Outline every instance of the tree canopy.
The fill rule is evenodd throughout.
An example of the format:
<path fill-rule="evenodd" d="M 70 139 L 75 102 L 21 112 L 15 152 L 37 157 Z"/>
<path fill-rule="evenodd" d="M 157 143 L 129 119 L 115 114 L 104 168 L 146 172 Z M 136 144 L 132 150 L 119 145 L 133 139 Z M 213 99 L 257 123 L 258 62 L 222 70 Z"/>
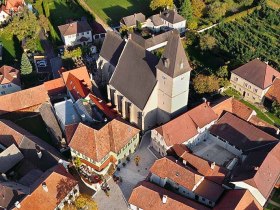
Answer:
<path fill-rule="evenodd" d="M 191 0 L 193 12 L 193 15 L 199 18 L 200 17 L 202 17 L 205 9 L 206 7 L 206 5 L 203 0 Z"/>
<path fill-rule="evenodd" d="M 75 201 L 75 206 L 79 209 L 84 209 L 86 206 L 87 208 L 85 209 L 91 210 L 96 210 L 98 209 L 97 206 L 96 202 L 88 195 L 84 194 L 83 194 L 79 196 L 78 196 Z"/>
<path fill-rule="evenodd" d="M 31 73 L 32 71 L 32 66 L 28 58 L 26 53 L 24 53 L 22 54 L 21 63 L 21 74 L 23 75 L 27 75 Z"/>
<path fill-rule="evenodd" d="M 184 0 L 184 1 L 180 9 L 180 13 L 186 20 L 188 24 L 193 18 L 193 12 L 191 2 L 190 0 Z"/>
<path fill-rule="evenodd" d="M 204 34 L 206 35 L 201 36 L 199 42 L 199 43 L 201 50 L 209 50 L 213 49 L 216 45 L 216 41 L 215 37 L 212 36 L 208 34 Z"/>
<path fill-rule="evenodd" d="M 167 7 L 172 7 L 173 5 L 173 0 L 151 0 L 150 7 L 153 10 L 160 9 L 169 8 Z"/>
<path fill-rule="evenodd" d="M 200 94 L 207 93 L 212 93 L 218 90 L 219 88 L 220 87 L 218 78 L 212 75 L 211 76 L 207 76 L 200 74 L 194 78 L 193 83 L 195 91 Z"/>

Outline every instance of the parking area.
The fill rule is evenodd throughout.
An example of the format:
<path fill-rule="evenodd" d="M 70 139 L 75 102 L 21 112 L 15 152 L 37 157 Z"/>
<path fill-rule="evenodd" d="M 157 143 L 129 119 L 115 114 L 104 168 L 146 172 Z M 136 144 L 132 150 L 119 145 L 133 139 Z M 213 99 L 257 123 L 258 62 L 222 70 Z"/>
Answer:
<path fill-rule="evenodd" d="M 218 145 L 213 141 L 209 139 L 206 140 L 201 142 L 197 145 L 195 146 L 191 149 L 195 155 L 196 155 L 212 162 L 214 162 L 219 165 L 224 166 L 231 160 L 236 156 L 222 147 Z"/>
<path fill-rule="evenodd" d="M 116 171 L 115 175 L 122 178 L 122 182 L 116 183 L 111 179 L 108 182 L 110 189 L 110 196 L 108 197 L 102 190 L 96 193 L 94 198 L 98 205 L 99 210 L 103 210 L 114 209 L 118 210 L 121 209 L 123 210 L 128 208 L 127 201 L 134 187 L 140 182 L 146 179 L 146 178 L 149 173 L 150 168 L 157 158 L 148 150 L 150 143 L 150 132 L 143 136 L 142 141 L 137 151 L 131 156 L 131 160 L 124 166 L 126 167 L 121 167 L 120 171 Z M 138 166 L 136 166 L 136 162 L 134 161 L 135 157 L 139 158 Z"/>

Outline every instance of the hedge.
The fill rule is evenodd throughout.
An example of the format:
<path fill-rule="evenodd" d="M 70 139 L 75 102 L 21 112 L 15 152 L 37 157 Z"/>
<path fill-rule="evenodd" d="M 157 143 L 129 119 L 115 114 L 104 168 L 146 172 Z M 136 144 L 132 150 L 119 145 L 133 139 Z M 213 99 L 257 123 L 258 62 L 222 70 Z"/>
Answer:
<path fill-rule="evenodd" d="M 222 22 L 226 23 L 227 22 L 228 22 L 238 19 L 245 17 L 248 15 L 252 14 L 255 10 L 260 10 L 261 8 L 261 6 L 256 6 L 254 7 L 249 9 L 233 15 L 223 19 Z"/>

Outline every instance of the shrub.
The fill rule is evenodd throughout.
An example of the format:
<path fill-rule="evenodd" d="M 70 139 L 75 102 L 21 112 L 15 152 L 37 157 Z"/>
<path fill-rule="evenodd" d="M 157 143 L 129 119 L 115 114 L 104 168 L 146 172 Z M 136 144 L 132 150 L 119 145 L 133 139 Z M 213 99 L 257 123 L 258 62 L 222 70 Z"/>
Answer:
<path fill-rule="evenodd" d="M 124 168 L 126 165 L 127 164 L 123 162 L 122 164 Z"/>

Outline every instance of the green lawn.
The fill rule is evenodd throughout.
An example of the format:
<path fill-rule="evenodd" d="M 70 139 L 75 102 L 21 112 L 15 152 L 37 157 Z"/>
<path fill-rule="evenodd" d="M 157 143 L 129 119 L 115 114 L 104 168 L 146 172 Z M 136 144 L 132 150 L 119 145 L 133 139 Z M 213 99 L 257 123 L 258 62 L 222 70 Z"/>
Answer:
<path fill-rule="evenodd" d="M 4 64 L 18 67 L 20 62 L 22 51 L 19 40 L 16 39 L 18 38 L 8 39 L 2 35 L 1 34 L 0 41 L 3 45 L 3 58 L 2 63 L 0 60 L 0 66 Z"/>
<path fill-rule="evenodd" d="M 267 114 L 272 120 L 273 118 L 273 120 L 275 123 L 276 124 L 279 126 L 280 126 L 280 119 L 273 114 L 274 113 L 269 112 L 265 112 L 266 116 Z"/>
<path fill-rule="evenodd" d="M 45 124 L 44 123 L 40 115 L 36 115 L 36 116 L 25 118 L 18 120 L 15 121 L 16 124 L 25 129 L 36 136 L 49 143 L 50 145 L 51 143 L 51 138 L 49 134 L 47 133 Z"/>
<path fill-rule="evenodd" d="M 151 0 L 84 0 L 91 9 L 102 19 L 110 25 L 117 25 L 122 17 L 134 14 L 135 13 L 141 12 L 147 16 L 151 15 L 151 12 L 149 7 L 150 1 Z"/>

